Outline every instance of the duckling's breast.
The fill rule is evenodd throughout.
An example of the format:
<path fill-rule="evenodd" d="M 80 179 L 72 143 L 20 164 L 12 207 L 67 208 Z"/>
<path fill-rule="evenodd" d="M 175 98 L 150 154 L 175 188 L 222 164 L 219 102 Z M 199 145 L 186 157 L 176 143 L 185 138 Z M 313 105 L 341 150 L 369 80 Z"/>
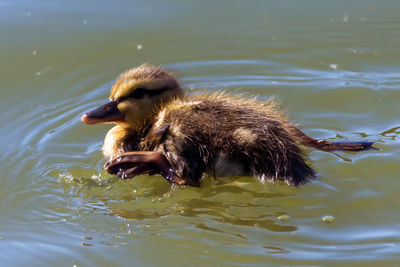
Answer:
<path fill-rule="evenodd" d="M 104 157 L 109 160 L 117 156 L 129 151 L 134 151 L 139 150 L 140 137 L 137 132 L 130 131 L 127 129 L 119 126 L 115 126 L 109 130 L 105 138 L 104 143 L 102 148 Z"/>

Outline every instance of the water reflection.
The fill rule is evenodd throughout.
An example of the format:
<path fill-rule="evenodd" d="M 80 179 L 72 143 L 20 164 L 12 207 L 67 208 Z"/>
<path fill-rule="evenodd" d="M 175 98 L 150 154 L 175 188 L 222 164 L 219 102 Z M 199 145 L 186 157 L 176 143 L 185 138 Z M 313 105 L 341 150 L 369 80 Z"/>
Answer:
<path fill-rule="evenodd" d="M 0 11 L 1 28 L 0 56 L 5 67 L 1 72 L 1 165 L 0 207 L 1 211 L 0 235 L 1 261 L 9 265 L 104 265 L 171 266 L 193 264 L 197 266 L 280 265 L 332 265 L 337 264 L 396 265 L 399 257 L 399 219 L 398 174 L 400 94 L 399 64 L 398 9 L 394 1 L 386 1 L 371 8 L 362 1 L 341 4 L 302 0 L 291 9 L 285 1 L 264 1 L 228 3 L 171 1 L 160 3 L 131 1 L 131 8 L 114 8 L 129 3 L 97 2 L 95 13 L 91 4 L 60 1 L 55 4 L 36 1 L 8 1 Z M 178 73 L 184 86 L 196 94 L 206 88 L 211 91 L 222 88 L 228 91 L 256 95 L 262 100 L 275 95 L 293 119 L 308 133 L 317 138 L 373 140 L 381 150 L 362 153 L 327 153 L 311 150 L 310 159 L 322 179 L 297 190 L 283 185 L 266 185 L 250 178 L 205 180 L 202 188 L 173 188 L 161 177 L 140 176 L 125 182 L 102 171 L 103 160 L 100 150 L 108 126 L 86 127 L 79 122 L 79 114 L 104 102 L 113 81 L 121 71 L 144 62 L 161 64 Z M 322 223 L 321 217 L 327 214 L 334 216 L 336 220 L 330 224 Z M 283 215 L 290 217 L 288 221 L 278 220 Z"/>
<path fill-rule="evenodd" d="M 282 198 L 293 195 L 294 188 L 287 190 L 287 194 L 279 193 L 263 192 L 259 189 L 268 189 L 268 185 L 263 185 L 258 181 L 250 181 L 254 178 L 246 178 L 235 180 L 236 184 L 211 184 L 206 181 L 202 188 L 173 188 L 160 177 L 144 175 L 130 181 L 125 181 L 114 177 L 103 179 L 99 176 L 93 175 L 87 178 L 83 177 L 74 178 L 70 173 L 66 175 L 60 175 L 60 181 L 65 183 L 64 187 L 66 191 L 85 199 L 101 200 L 104 205 L 103 211 L 113 216 L 117 216 L 129 220 L 144 220 L 169 216 L 200 217 L 206 217 L 212 221 L 234 225 L 257 227 L 276 232 L 289 232 L 298 230 L 295 226 L 291 226 L 286 223 L 279 223 L 277 218 L 283 212 L 261 214 L 256 210 L 273 208 L 273 205 L 267 203 L 272 198 Z M 109 176 L 104 173 L 104 177 Z M 149 184 L 151 180 L 155 181 Z"/>
<path fill-rule="evenodd" d="M 396 126 L 392 128 L 384 131 L 378 134 L 384 137 L 386 139 L 388 139 L 392 141 L 396 141 L 398 138 L 400 134 L 400 126 Z"/>

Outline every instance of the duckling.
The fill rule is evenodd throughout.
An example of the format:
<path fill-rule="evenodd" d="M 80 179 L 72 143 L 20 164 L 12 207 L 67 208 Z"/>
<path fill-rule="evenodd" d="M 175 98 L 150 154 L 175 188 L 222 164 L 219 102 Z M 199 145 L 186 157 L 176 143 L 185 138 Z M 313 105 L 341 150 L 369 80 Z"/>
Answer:
<path fill-rule="evenodd" d="M 215 177 L 232 176 L 254 176 L 275 183 L 282 180 L 290 185 L 298 186 L 306 183 L 315 177 L 316 173 L 305 160 L 304 147 L 311 147 L 326 151 L 340 150 L 355 151 L 374 149 L 371 142 L 331 142 L 311 138 L 298 129 L 277 107 L 273 100 L 261 101 L 220 92 L 200 95 L 189 95 L 183 92 L 181 86 L 172 73 L 160 67 L 144 64 L 122 73 L 111 88 L 110 102 L 82 115 L 81 121 L 87 124 L 108 123 L 116 124 L 106 135 L 102 150 L 104 155 L 108 160 L 104 167 L 108 172 L 124 179 L 133 177 L 140 174 L 159 174 L 169 182 L 181 185 L 199 186 L 204 173 Z"/>

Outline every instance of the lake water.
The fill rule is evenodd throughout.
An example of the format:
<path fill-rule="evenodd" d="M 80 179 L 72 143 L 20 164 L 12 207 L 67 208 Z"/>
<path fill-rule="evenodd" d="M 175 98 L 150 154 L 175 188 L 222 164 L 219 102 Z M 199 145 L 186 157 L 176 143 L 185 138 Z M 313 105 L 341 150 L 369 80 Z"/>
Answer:
<path fill-rule="evenodd" d="M 18 1 L 0 0 L 0 116 L 1 120 L 0 233 L 0 266 L 253 266 L 278 265 L 397 266 L 400 260 L 399 163 L 400 143 L 400 1 L 390 1 L 191 1 Z M 309 156 L 321 180 L 299 188 L 262 183 L 252 178 L 205 180 L 201 188 L 172 187 L 161 177 L 140 176 L 128 181 L 117 179 L 102 170 L 103 160 L 100 149 L 109 125 L 86 126 L 79 121 L 81 113 L 106 102 L 111 84 L 120 72 L 145 62 L 159 64 L 176 72 L 182 83 L 192 92 L 224 90 L 235 93 L 245 92 L 263 99 L 273 96 L 309 136 L 334 140 L 372 140 L 380 150 L 357 153 L 310 151 Z M 324 216 L 333 216 L 333 223 L 323 222 Z"/>

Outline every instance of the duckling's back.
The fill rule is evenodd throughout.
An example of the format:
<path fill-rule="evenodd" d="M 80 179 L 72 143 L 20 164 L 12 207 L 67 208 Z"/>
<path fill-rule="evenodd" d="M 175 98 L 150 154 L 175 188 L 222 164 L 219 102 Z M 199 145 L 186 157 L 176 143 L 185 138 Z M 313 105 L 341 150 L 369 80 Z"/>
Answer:
<path fill-rule="evenodd" d="M 281 112 L 276 109 L 276 105 L 272 101 L 260 102 L 251 99 L 235 97 L 223 94 L 208 95 L 179 98 L 169 103 L 160 109 L 152 128 L 142 144 L 144 150 L 152 150 L 162 152 L 177 171 L 178 175 L 199 181 L 205 171 L 218 176 L 227 175 L 253 175 L 265 180 L 275 182 L 282 180 L 291 185 L 302 185 L 315 176 L 314 172 L 305 162 L 301 150 L 294 134 L 294 127 Z"/>

